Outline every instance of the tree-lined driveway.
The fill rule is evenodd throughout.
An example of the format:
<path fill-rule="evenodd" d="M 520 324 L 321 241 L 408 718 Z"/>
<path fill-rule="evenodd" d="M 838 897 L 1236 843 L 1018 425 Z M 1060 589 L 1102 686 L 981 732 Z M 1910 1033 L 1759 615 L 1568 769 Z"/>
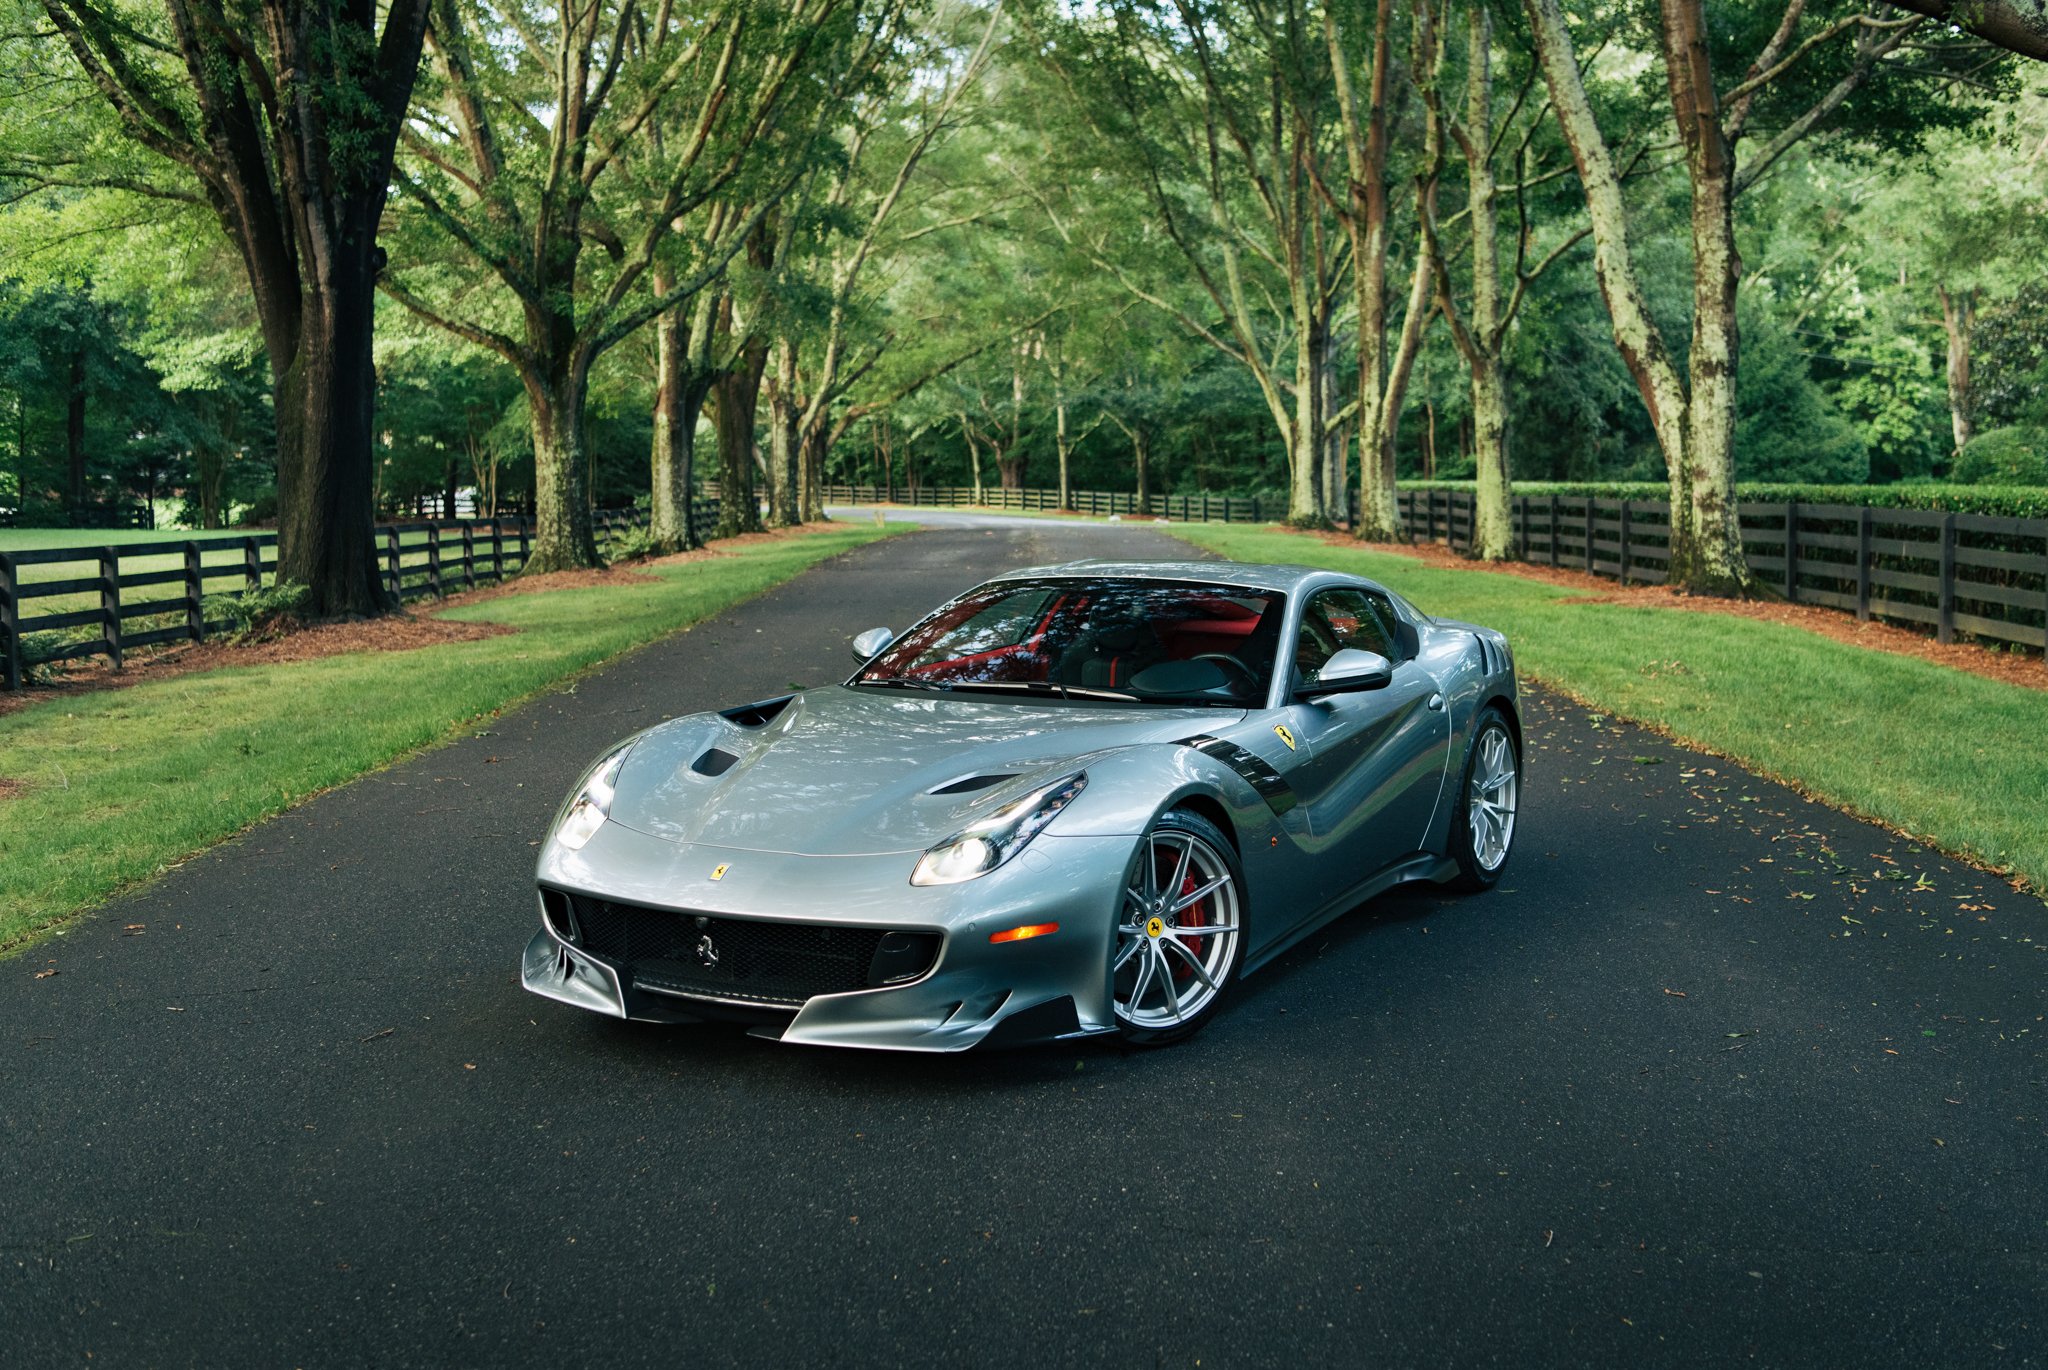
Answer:
<path fill-rule="evenodd" d="M 603 1022 L 522 993 L 516 961 L 533 924 L 532 847 L 580 767 L 614 738 L 664 717 L 843 677 L 853 632 L 910 618 L 971 581 L 1014 565 L 1075 557 L 1188 555 L 1156 529 L 969 520 L 868 547 L 479 729 L 475 736 L 312 801 L 0 965 L 1 1361 L 25 1365 L 633 1364 L 1476 1363 L 2042 1364 L 2048 1263 L 2044 909 L 1993 879 L 1743 773 L 1534 691 L 1521 845 L 1502 890 L 1466 901 L 1421 891 L 1378 900 L 1247 983 L 1221 1020 L 1182 1047 L 1140 1054 L 1097 1043 L 961 1059 L 785 1048 L 724 1029 L 651 1029 Z"/>

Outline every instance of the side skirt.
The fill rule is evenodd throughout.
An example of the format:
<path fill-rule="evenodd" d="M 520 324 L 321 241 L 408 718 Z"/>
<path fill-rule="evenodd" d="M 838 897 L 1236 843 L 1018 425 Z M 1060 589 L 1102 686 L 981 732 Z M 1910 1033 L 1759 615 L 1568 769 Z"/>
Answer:
<path fill-rule="evenodd" d="M 1418 852 L 1390 866 L 1326 904 L 1324 908 L 1248 959 L 1240 975 L 1249 975 L 1284 954 L 1316 931 L 1370 899 L 1397 885 L 1420 881 L 1443 883 L 1457 875 L 1457 863 L 1450 858 L 1425 852 Z"/>

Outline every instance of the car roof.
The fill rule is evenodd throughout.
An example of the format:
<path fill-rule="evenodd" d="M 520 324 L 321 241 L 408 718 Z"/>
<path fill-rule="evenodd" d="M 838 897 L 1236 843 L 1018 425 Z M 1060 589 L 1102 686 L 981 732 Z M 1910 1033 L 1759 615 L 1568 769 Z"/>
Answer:
<path fill-rule="evenodd" d="M 1102 560 L 1083 560 L 1023 568 L 992 578 L 990 583 L 1024 579 L 1078 576 L 1093 578 L 1191 581 L 1283 592 L 1290 595 L 1309 584 L 1360 584 L 1361 578 L 1309 566 L 1278 564 L 1248 564 L 1229 561 L 1168 561 L 1146 562 Z"/>

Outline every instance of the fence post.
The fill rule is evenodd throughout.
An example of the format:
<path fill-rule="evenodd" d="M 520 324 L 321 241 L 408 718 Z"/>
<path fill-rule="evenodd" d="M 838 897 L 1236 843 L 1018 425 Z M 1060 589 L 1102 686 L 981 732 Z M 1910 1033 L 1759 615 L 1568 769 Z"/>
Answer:
<path fill-rule="evenodd" d="M 1870 609 L 1872 566 L 1872 509 L 1866 506 L 1859 509 L 1857 565 L 1857 618 L 1862 621 L 1869 621 Z"/>
<path fill-rule="evenodd" d="M 464 562 L 463 573 L 464 583 L 467 588 L 474 588 L 476 584 L 475 565 L 474 524 L 466 521 L 462 526 L 462 543 Z"/>
<path fill-rule="evenodd" d="M 18 623 L 17 579 L 12 557 L 0 552 L 0 688 L 10 691 L 21 689 L 22 680 L 22 653 Z"/>
<path fill-rule="evenodd" d="M 429 522 L 427 526 L 428 570 L 428 581 L 431 592 L 437 597 L 443 594 L 440 547 L 440 529 L 437 522 Z"/>
<path fill-rule="evenodd" d="M 183 548 L 184 571 L 184 592 L 187 633 L 192 642 L 203 642 L 205 630 L 203 607 L 203 579 L 200 547 L 196 542 L 187 541 Z"/>
<path fill-rule="evenodd" d="M 492 580 L 503 581 L 503 539 L 502 520 L 494 516 L 492 520 Z"/>
<path fill-rule="evenodd" d="M 1529 543 L 1529 500 L 1527 496 L 1517 497 L 1516 506 L 1516 538 L 1515 553 L 1518 560 L 1526 560 Z"/>
<path fill-rule="evenodd" d="M 99 549 L 100 593 L 102 620 L 102 638 L 115 671 L 124 670 L 122 643 L 118 554 L 113 547 L 103 547 Z"/>
<path fill-rule="evenodd" d="M 1549 541 L 1549 564 L 1553 567 L 1558 567 L 1560 558 L 1559 549 L 1559 497 L 1554 493 L 1550 496 L 1549 507 L 1548 535 Z"/>
<path fill-rule="evenodd" d="M 1785 594 L 1788 602 L 1796 602 L 1798 591 L 1798 529 L 1799 505 L 1796 500 L 1787 503 L 1784 548 L 1785 572 Z"/>
<path fill-rule="evenodd" d="M 531 520 L 523 516 L 519 520 L 519 552 L 520 568 L 523 573 L 530 556 L 530 530 Z"/>
<path fill-rule="evenodd" d="M 261 563 L 261 550 L 256 537 L 247 537 L 243 539 L 244 560 L 244 573 L 247 589 L 252 590 L 260 589 L 262 572 Z"/>
<path fill-rule="evenodd" d="M 400 536 L 395 526 L 387 525 L 384 530 L 386 570 L 389 592 L 394 600 L 402 603 L 403 596 Z"/>
<path fill-rule="evenodd" d="M 1589 494 L 1586 498 L 1585 519 L 1585 545 L 1584 549 L 1585 571 L 1590 574 L 1595 572 L 1595 540 L 1597 505 L 1597 500 Z"/>
<path fill-rule="evenodd" d="M 1619 554 L 1618 576 L 1620 584 L 1625 588 L 1629 585 L 1631 538 L 1631 502 L 1624 497 L 1620 502 Z"/>
<path fill-rule="evenodd" d="M 1944 515 L 1941 527 L 1938 640 L 1943 643 L 1952 643 L 1954 635 L 1955 593 L 1955 514 L 1949 513 Z"/>

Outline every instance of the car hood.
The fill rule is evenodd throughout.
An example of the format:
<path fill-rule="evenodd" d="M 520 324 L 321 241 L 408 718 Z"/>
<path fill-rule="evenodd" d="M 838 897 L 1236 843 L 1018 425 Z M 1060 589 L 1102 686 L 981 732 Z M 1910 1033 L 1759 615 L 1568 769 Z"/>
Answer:
<path fill-rule="evenodd" d="M 957 833 L 968 821 L 1052 779 L 1090 754 L 1135 744 L 1171 742 L 1229 726 L 1245 717 L 1241 710 L 1020 703 L 834 686 L 800 693 L 767 723 L 751 727 L 718 714 L 697 715 L 659 726 L 637 738 L 621 770 L 609 817 L 625 827 L 676 842 L 811 855 L 851 855 L 922 851 Z"/>

